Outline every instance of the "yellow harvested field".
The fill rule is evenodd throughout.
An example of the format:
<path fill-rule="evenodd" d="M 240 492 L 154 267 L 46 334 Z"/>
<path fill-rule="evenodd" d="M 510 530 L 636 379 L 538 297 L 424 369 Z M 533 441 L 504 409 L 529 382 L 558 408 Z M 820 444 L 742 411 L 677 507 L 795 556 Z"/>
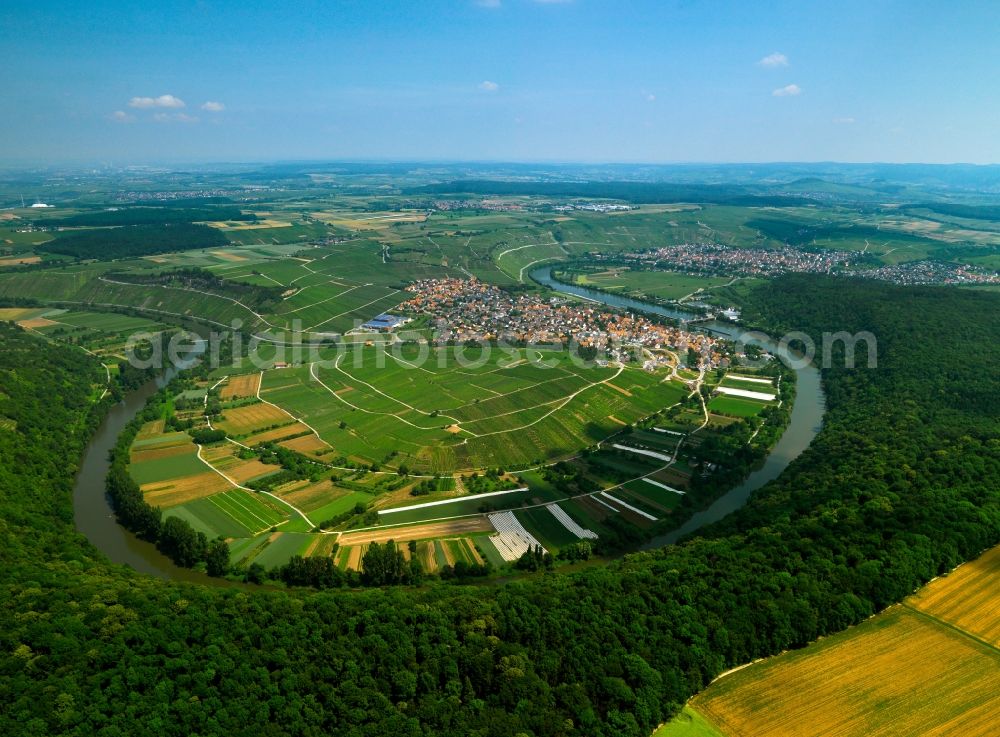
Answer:
<path fill-rule="evenodd" d="M 234 487 L 223 478 L 210 470 L 205 473 L 174 479 L 164 482 L 154 482 L 141 486 L 146 502 L 156 507 L 171 507 L 205 497 L 221 491 L 229 490 Z"/>
<path fill-rule="evenodd" d="M 27 307 L 25 308 L 0 308 L 0 320 L 7 321 L 17 321 L 28 315 L 37 314 L 39 310 L 35 307 Z"/>
<path fill-rule="evenodd" d="M 465 546 L 467 551 L 473 559 L 476 564 L 483 565 L 485 561 L 471 538 L 463 538 L 463 543 Z"/>
<path fill-rule="evenodd" d="M 26 329 L 36 329 L 59 324 L 58 322 L 42 317 L 37 317 L 18 321 L 17 324 Z"/>
<path fill-rule="evenodd" d="M 455 558 L 450 546 L 443 544 L 446 541 L 438 541 L 438 544 L 440 544 L 442 552 L 446 561 L 447 565 L 454 566 L 455 562 Z"/>
<path fill-rule="evenodd" d="M 959 567 L 945 577 L 933 581 L 908 600 L 913 607 L 955 626 L 995 646 L 1000 647 L 1000 545 L 988 551 L 979 558 Z"/>
<path fill-rule="evenodd" d="M 227 261 L 240 262 L 248 260 L 245 257 L 233 252 L 217 250 L 210 252 L 211 254 Z"/>
<path fill-rule="evenodd" d="M 162 419 L 144 423 L 136 437 L 137 440 L 149 438 L 163 433 L 165 425 L 165 421 Z"/>
<path fill-rule="evenodd" d="M 260 382 L 260 373 L 249 374 L 231 377 L 228 381 L 226 385 L 221 388 L 220 393 L 220 398 L 224 400 L 256 396 Z"/>
<path fill-rule="evenodd" d="M 225 231 L 237 231 L 286 227 L 290 227 L 292 222 L 269 219 L 260 219 L 255 221 L 206 221 L 206 225 Z"/>
<path fill-rule="evenodd" d="M 252 446 L 262 442 L 285 439 L 295 435 L 306 432 L 311 432 L 306 426 L 297 422 L 250 436 L 243 443 Z"/>
<path fill-rule="evenodd" d="M 334 213 L 322 211 L 310 213 L 313 218 L 322 222 L 354 230 L 377 230 L 386 228 L 392 224 L 401 222 L 414 223 L 426 221 L 427 214 L 423 212 L 404 212 L 371 214 L 347 213 Z"/>
<path fill-rule="evenodd" d="M 313 433 L 289 440 L 283 441 L 279 444 L 282 446 L 300 453 L 314 455 L 316 451 L 325 451 L 330 450 L 330 446 L 324 441 L 314 434 Z"/>
<path fill-rule="evenodd" d="M 361 544 L 350 548 L 348 552 L 348 558 L 347 567 L 356 570 L 360 570 L 360 563 L 364 548 Z"/>
<path fill-rule="evenodd" d="M 995 734 L 1000 717 L 1000 652 L 901 604 L 864 623 L 805 648 L 757 663 L 722 677 L 690 703 L 725 734 L 734 737 L 892 737 L 899 735 L 987 737 Z"/>
<path fill-rule="evenodd" d="M 262 475 L 280 470 L 280 466 L 262 463 L 261 461 L 254 459 L 253 460 L 241 461 L 238 464 L 219 469 L 228 477 L 241 484 L 249 480 Z"/>
<path fill-rule="evenodd" d="M 28 264 L 40 263 L 41 259 L 38 255 L 25 255 L 23 256 L 13 256 L 0 258 L 0 268 Z"/>
<path fill-rule="evenodd" d="M 389 540 L 404 541 L 453 536 L 457 534 L 485 531 L 491 531 L 493 527 L 485 517 L 472 517 L 424 524 L 379 528 L 363 531 L 344 533 L 339 540 L 345 545 L 357 545 L 362 543 L 385 542 Z"/>
<path fill-rule="evenodd" d="M 351 492 L 336 486 L 328 479 L 314 483 L 296 484 L 286 491 L 284 490 L 277 492 L 280 497 L 296 507 L 308 512 L 331 502 Z"/>
<path fill-rule="evenodd" d="M 231 458 L 235 459 L 234 451 L 236 446 L 229 444 L 225 444 L 212 447 L 203 447 L 202 452 L 202 458 L 207 461 L 214 464 L 224 461 Z"/>
<path fill-rule="evenodd" d="M 434 544 L 432 540 L 421 544 L 418 548 L 418 557 L 424 570 L 428 572 L 433 572 L 437 570 L 437 563 L 434 551 Z"/>
<path fill-rule="evenodd" d="M 279 424 L 285 424 L 291 422 L 290 416 L 281 409 L 266 403 L 256 403 L 251 405 L 223 410 L 223 420 L 214 423 L 216 427 L 224 430 L 230 434 L 238 436 L 257 431 Z"/>
<path fill-rule="evenodd" d="M 138 451 L 180 446 L 185 446 L 190 452 L 194 452 L 193 443 L 191 437 L 185 432 L 151 432 L 147 434 L 141 432 L 135 441 L 134 450 Z M 162 420 L 160 425 L 162 428 Z"/>

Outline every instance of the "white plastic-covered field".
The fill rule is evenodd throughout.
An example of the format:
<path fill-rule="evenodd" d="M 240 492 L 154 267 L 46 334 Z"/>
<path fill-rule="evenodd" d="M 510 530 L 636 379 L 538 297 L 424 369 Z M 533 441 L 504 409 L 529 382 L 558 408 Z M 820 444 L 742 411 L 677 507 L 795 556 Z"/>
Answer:
<path fill-rule="evenodd" d="M 505 511 L 488 515 L 489 520 L 497 532 L 489 538 L 505 561 L 516 561 L 526 552 L 537 547 L 542 548 L 541 544 L 527 531 L 516 517 L 513 512 Z"/>
<path fill-rule="evenodd" d="M 656 517 L 609 494 L 605 492 L 599 492 L 601 495 L 624 508 L 630 510 L 630 511 L 652 521 L 657 521 Z"/>
<path fill-rule="evenodd" d="M 739 389 L 725 386 L 718 386 L 716 390 L 721 394 L 734 396 L 764 401 L 771 401 L 776 398 L 776 394 Z"/>
<path fill-rule="evenodd" d="M 614 442 L 613 447 L 620 450 L 651 457 L 668 462 L 672 460 L 670 455 L 645 449 L 637 448 L 621 444 L 615 443 Z"/>
<path fill-rule="evenodd" d="M 727 374 L 726 378 L 741 381 L 768 385 L 773 386 L 773 380 L 768 378 L 753 377 L 733 374 Z"/>
<path fill-rule="evenodd" d="M 582 527 L 578 524 L 557 504 L 555 503 L 546 505 L 546 509 L 572 534 L 581 539 L 597 539 L 598 535 L 591 530 Z"/>
<path fill-rule="evenodd" d="M 672 487 L 668 485 L 650 478 L 643 478 L 642 480 L 647 483 L 668 491 L 670 491 L 679 495 L 684 495 L 685 492 Z"/>

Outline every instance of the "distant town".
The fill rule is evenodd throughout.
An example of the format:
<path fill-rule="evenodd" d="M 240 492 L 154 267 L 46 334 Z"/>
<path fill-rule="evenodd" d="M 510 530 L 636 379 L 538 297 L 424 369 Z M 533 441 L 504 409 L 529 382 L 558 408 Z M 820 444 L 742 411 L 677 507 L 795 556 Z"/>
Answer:
<path fill-rule="evenodd" d="M 957 285 L 1000 284 L 1000 274 L 992 273 L 966 265 L 927 260 L 928 261 L 916 261 L 867 269 L 853 269 L 840 272 L 844 275 L 885 281 L 900 285 Z"/>
<path fill-rule="evenodd" d="M 738 248 L 719 244 L 704 243 L 675 245 L 640 251 L 595 256 L 595 260 L 606 262 L 628 262 L 647 268 L 696 274 L 767 278 L 787 273 L 821 273 L 880 280 L 902 285 L 935 285 L 1000 284 L 1000 274 L 964 264 L 933 260 L 911 261 L 899 264 L 874 267 L 861 266 L 864 253 L 833 250 L 806 251 L 788 247 L 777 249 Z"/>
<path fill-rule="evenodd" d="M 622 254 L 623 258 L 666 270 L 703 274 L 720 274 L 751 277 L 770 277 L 790 272 L 827 273 L 852 261 L 857 255 L 842 251 L 825 251 L 809 252 L 791 248 L 786 248 L 770 250 L 732 247 L 719 244 L 684 244 Z"/>

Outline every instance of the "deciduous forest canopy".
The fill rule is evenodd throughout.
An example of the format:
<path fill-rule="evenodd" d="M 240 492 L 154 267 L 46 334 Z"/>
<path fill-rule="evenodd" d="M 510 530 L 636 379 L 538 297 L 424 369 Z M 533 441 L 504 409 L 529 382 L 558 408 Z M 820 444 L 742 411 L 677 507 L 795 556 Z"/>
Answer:
<path fill-rule="evenodd" d="M 879 337 L 878 370 L 834 368 L 824 373 L 829 406 L 825 426 L 811 448 L 740 511 L 683 544 L 570 574 L 542 574 L 496 586 L 462 585 L 333 592 L 218 589 L 155 580 L 109 564 L 72 529 L 72 469 L 98 416 L 91 408 L 92 387 L 102 372 L 96 360 L 71 347 L 51 345 L 7 323 L 0 326 L 0 617 L 0 729 L 4 734 L 323 735 L 645 735 L 712 677 L 728 667 L 799 645 L 860 620 L 1000 539 L 1000 325 L 1000 296 L 987 292 L 898 287 L 809 276 L 787 276 L 750 292 L 746 313 L 765 326 L 820 332 L 870 330 Z"/>
<path fill-rule="evenodd" d="M 81 259 L 111 260 L 137 257 L 198 248 L 219 247 L 228 245 L 228 240 L 217 230 L 205 225 L 188 223 L 133 225 L 104 229 L 84 230 L 60 233 L 55 239 L 40 246 L 40 250 Z"/>

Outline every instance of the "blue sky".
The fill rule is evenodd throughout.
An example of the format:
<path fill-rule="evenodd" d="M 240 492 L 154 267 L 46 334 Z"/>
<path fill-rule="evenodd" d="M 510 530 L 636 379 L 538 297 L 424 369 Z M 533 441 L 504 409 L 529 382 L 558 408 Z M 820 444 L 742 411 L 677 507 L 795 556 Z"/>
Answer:
<path fill-rule="evenodd" d="M 1000 2 L 778 2 L 458 0 L 399 2 L 64 2 L 5 0 L 0 7 L 0 56 L 4 81 L 0 111 L 0 161 L 174 162 L 344 158 L 359 159 L 554 161 L 847 161 L 1000 162 Z"/>

